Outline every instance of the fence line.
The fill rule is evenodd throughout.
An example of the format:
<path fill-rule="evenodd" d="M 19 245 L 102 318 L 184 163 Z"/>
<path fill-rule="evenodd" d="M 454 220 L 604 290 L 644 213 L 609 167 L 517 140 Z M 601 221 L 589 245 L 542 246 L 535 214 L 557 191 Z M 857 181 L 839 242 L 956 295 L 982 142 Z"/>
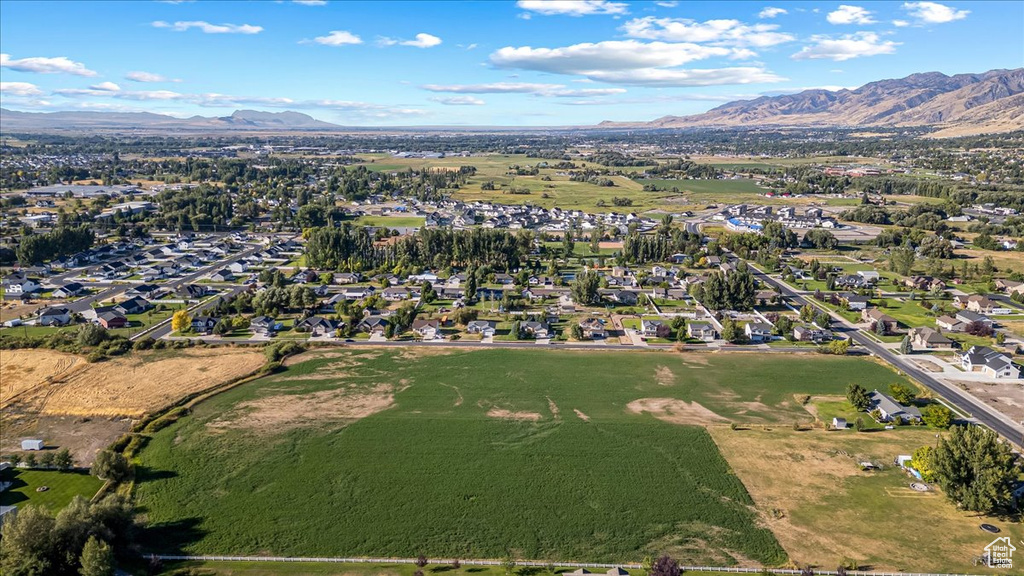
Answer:
<path fill-rule="evenodd" d="M 258 562 L 338 563 L 395 564 L 416 564 L 417 558 L 363 558 L 240 556 L 194 555 L 148 555 L 164 561 Z M 794 569 L 734 567 L 693 566 L 679 565 L 682 572 L 713 572 L 751 574 L 771 573 L 775 575 L 800 576 L 803 571 Z M 642 569 L 641 563 L 602 563 L 552 562 L 532 560 L 515 560 L 515 566 L 537 567 L 554 566 L 565 568 Z M 846 576 L 982 576 L 967 574 L 896 572 L 887 572 L 848 570 Z M 501 566 L 505 563 L 499 560 L 458 559 L 461 565 L 472 566 Z M 445 565 L 454 563 L 457 559 L 430 559 L 429 563 L 435 565 Z M 815 576 L 837 576 L 837 572 L 833 570 L 814 570 Z"/>

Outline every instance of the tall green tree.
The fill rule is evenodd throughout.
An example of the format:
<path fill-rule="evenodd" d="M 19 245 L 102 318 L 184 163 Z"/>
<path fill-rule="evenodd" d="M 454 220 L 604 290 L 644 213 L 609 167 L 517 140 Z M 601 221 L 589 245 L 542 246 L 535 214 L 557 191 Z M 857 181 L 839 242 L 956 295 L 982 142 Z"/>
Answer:
<path fill-rule="evenodd" d="M 965 510 L 981 512 L 990 512 L 1010 506 L 1012 502 L 1012 489 L 1021 471 L 1017 460 L 1008 443 L 1000 442 L 997 435 L 988 429 L 972 425 L 953 427 L 939 442 L 938 446 L 932 451 L 930 463 L 939 484 L 949 499 Z"/>
<path fill-rule="evenodd" d="M 598 290 L 600 283 L 600 277 L 597 272 L 590 270 L 586 270 L 576 275 L 570 287 L 571 293 L 575 301 L 586 306 L 597 305 L 600 301 L 600 297 Z"/>

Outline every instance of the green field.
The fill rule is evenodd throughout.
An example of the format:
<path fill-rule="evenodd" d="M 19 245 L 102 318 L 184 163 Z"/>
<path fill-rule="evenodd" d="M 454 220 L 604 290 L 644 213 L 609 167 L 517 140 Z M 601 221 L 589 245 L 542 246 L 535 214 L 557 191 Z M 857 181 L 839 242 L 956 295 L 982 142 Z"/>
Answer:
<path fill-rule="evenodd" d="M 76 496 L 81 496 L 87 499 L 93 498 L 104 482 L 85 472 L 62 472 L 47 470 L 8 469 L 0 473 L 0 481 L 12 481 L 12 487 L 0 494 L 0 505 L 16 505 L 20 507 L 30 504 L 45 507 L 55 512 L 65 507 Z M 36 490 L 44 485 L 49 489 L 40 493 Z"/>
<path fill-rule="evenodd" d="M 839 394 L 851 380 L 882 386 L 900 380 L 891 370 L 866 360 L 817 356 L 606 353 L 492 350 L 458 351 L 436 349 L 426 352 L 383 350 L 314 353 L 287 371 L 229 391 L 195 407 L 193 415 L 155 434 L 141 455 L 137 499 L 154 529 L 150 548 L 214 554 L 351 555 L 501 557 L 511 552 L 518 557 L 633 562 L 646 554 L 668 552 L 684 562 L 720 565 L 748 561 L 779 564 L 786 556 L 770 532 L 759 525 L 750 498 L 702 427 L 689 425 L 720 419 L 700 406 L 741 422 L 784 423 L 813 419 L 793 398 L 794 393 Z M 633 413 L 626 406 L 639 399 L 699 401 L 691 410 Z"/>

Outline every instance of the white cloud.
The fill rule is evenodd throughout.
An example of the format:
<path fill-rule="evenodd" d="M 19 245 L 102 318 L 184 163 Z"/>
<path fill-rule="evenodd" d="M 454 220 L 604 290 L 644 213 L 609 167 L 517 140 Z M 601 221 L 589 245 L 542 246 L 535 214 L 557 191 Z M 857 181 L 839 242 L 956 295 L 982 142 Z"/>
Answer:
<path fill-rule="evenodd" d="M 836 61 L 843 61 L 859 57 L 870 56 L 894 53 L 899 43 L 891 41 L 881 41 L 879 35 L 873 32 L 856 32 L 858 33 L 844 35 L 837 38 L 823 35 L 816 35 L 811 37 L 812 44 L 803 48 L 800 52 L 792 55 L 792 59 L 830 59 Z"/>
<path fill-rule="evenodd" d="M 724 47 L 704 46 L 692 43 L 641 42 L 634 40 L 619 41 L 604 41 L 596 43 L 584 43 L 556 48 L 504 47 L 491 54 L 490 61 L 498 67 L 531 70 L 562 74 L 576 74 L 588 76 L 590 71 L 609 70 L 622 70 L 657 67 L 675 67 L 697 60 L 718 56 L 730 56 L 731 50 Z"/>
<path fill-rule="evenodd" d="M 668 69 L 654 68 L 614 71 L 598 71 L 587 74 L 593 79 L 609 83 L 637 86 L 670 87 L 682 87 L 781 82 L 787 79 L 758 67 L 733 67 L 714 69 Z"/>
<path fill-rule="evenodd" d="M 169 23 L 164 21 L 153 21 L 152 27 L 170 29 L 178 32 L 182 32 L 194 28 L 198 29 L 204 33 L 211 34 L 244 34 L 248 35 L 257 34 L 264 30 L 261 26 L 246 24 L 237 25 L 235 24 L 213 24 L 203 21 L 177 21 L 173 23 Z"/>
<path fill-rule="evenodd" d="M 517 7 L 544 15 L 563 15 L 576 16 L 605 14 L 610 15 L 622 15 L 628 13 L 628 4 L 620 2 L 613 2 L 606 0 L 518 0 Z"/>
<path fill-rule="evenodd" d="M 323 6 L 327 4 L 327 0 L 293 0 L 294 3 L 306 6 Z"/>
<path fill-rule="evenodd" d="M 121 87 L 115 83 L 107 81 L 89 87 L 93 90 L 104 91 L 117 92 L 121 90 Z"/>
<path fill-rule="evenodd" d="M 710 43 L 720 45 L 767 47 L 795 40 L 793 35 L 776 31 L 779 26 L 774 24 L 759 24 L 749 25 L 737 20 L 729 19 L 710 20 L 701 23 L 690 19 L 660 18 L 650 16 L 631 20 L 621 27 L 629 37 L 676 42 Z"/>
<path fill-rule="evenodd" d="M 909 15 L 924 24 L 933 24 L 946 23 L 966 18 L 970 11 L 968 10 L 959 10 L 939 3 L 927 1 L 919 2 L 907 2 L 902 5 L 902 8 L 907 11 Z"/>
<path fill-rule="evenodd" d="M 618 88 L 569 89 L 564 84 L 526 83 L 499 82 L 495 83 L 443 85 L 431 84 L 421 86 L 422 89 L 433 92 L 457 93 L 462 94 L 485 94 L 514 93 L 531 94 L 539 96 L 564 97 L 601 96 L 626 93 L 626 89 Z"/>
<path fill-rule="evenodd" d="M 661 7 L 668 8 L 673 8 L 678 6 L 679 2 L 676 0 L 668 0 L 662 1 L 655 2 L 656 5 Z"/>
<path fill-rule="evenodd" d="M 0 93 L 15 96 L 38 96 L 44 94 L 36 85 L 25 82 L 0 82 Z"/>
<path fill-rule="evenodd" d="M 484 105 L 486 102 L 473 96 L 453 96 L 451 97 L 436 97 L 430 98 L 430 100 L 444 105 L 457 106 L 477 106 Z"/>
<path fill-rule="evenodd" d="M 418 33 L 413 40 L 402 40 L 385 37 L 379 37 L 378 44 L 385 46 L 391 46 L 396 45 L 423 48 L 429 48 L 439 45 L 443 42 L 439 37 L 425 33 Z"/>
<path fill-rule="evenodd" d="M 827 14 L 826 18 L 829 23 L 837 25 L 842 25 L 853 24 L 862 25 L 871 24 L 876 22 L 871 16 L 871 12 L 860 6 L 846 5 L 840 5 L 838 9 Z"/>
<path fill-rule="evenodd" d="M 909 21 L 897 19 L 892 21 L 892 25 L 896 27 L 906 27 L 910 25 Z"/>
<path fill-rule="evenodd" d="M 125 74 L 126 79 L 134 82 L 147 83 L 172 82 L 180 82 L 180 79 L 171 79 L 159 74 L 140 71 L 133 71 Z"/>
<path fill-rule="evenodd" d="M 529 70 L 558 74 L 577 75 L 597 81 L 624 85 L 677 86 L 704 86 L 720 84 L 739 84 L 782 81 L 782 78 L 760 67 L 743 67 L 712 69 L 679 69 L 678 67 L 690 62 L 715 57 L 727 57 L 736 54 L 736 49 L 718 46 L 709 46 L 692 43 L 641 42 L 633 40 L 578 44 L 557 48 L 505 47 L 491 54 L 490 62 L 497 67 Z"/>
<path fill-rule="evenodd" d="M 321 36 L 314 38 L 313 42 L 324 45 L 331 46 L 358 45 L 364 42 L 359 36 L 347 31 L 337 30 L 331 31 L 325 36 Z"/>
<path fill-rule="evenodd" d="M 788 11 L 782 8 L 774 7 L 766 7 L 760 11 L 757 18 L 763 19 L 767 19 L 774 18 L 780 15 L 788 14 Z"/>
<path fill-rule="evenodd" d="M 82 63 L 73 61 L 66 57 L 33 57 L 18 59 L 14 59 L 8 54 L 0 54 L 0 67 L 18 71 L 45 74 L 57 74 L 61 73 L 88 77 L 97 76 L 97 72 L 90 70 Z"/>

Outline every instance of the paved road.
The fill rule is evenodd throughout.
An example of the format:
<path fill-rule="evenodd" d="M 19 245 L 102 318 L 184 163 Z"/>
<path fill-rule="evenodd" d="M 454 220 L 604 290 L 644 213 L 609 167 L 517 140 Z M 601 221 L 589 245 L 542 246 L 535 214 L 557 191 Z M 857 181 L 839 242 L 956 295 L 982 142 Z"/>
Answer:
<path fill-rule="evenodd" d="M 946 399 L 959 409 L 995 431 L 1008 440 L 1020 446 L 1024 446 L 1024 426 L 1014 422 L 1010 418 L 986 405 L 975 398 L 964 393 L 956 387 L 938 380 L 864 334 L 842 317 L 829 311 L 844 329 L 838 331 L 849 334 L 853 342 L 886 361 Z M 782 282 L 772 278 L 755 267 L 750 265 L 751 271 L 764 283 L 774 286 L 797 305 L 816 304 Z"/>

